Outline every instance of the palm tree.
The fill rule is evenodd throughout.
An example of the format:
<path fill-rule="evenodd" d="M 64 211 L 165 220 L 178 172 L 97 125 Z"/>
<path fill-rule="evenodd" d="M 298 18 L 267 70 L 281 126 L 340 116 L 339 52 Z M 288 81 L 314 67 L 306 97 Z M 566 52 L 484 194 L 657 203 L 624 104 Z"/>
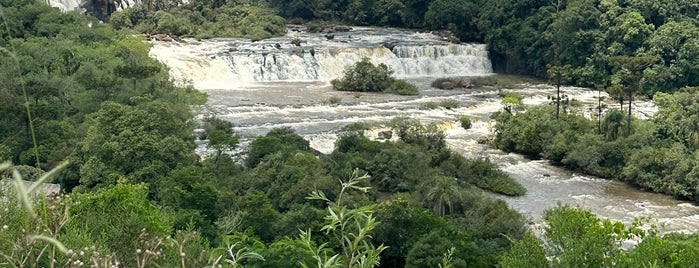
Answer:
<path fill-rule="evenodd" d="M 452 212 L 453 212 L 453 205 L 461 199 L 461 190 L 457 182 L 456 178 L 440 176 L 434 181 L 434 185 L 428 191 L 426 196 L 430 201 L 434 202 L 434 207 L 433 205 L 434 212 L 440 216 L 444 216 Z"/>
<path fill-rule="evenodd" d="M 627 122 L 624 114 L 621 110 L 615 109 L 611 109 L 613 110 L 608 111 L 606 116 L 605 116 L 601 126 L 602 132 L 607 140 L 611 141 L 615 140 L 624 134 L 624 131 L 626 127 Z M 630 133 L 626 133 L 627 135 Z"/>

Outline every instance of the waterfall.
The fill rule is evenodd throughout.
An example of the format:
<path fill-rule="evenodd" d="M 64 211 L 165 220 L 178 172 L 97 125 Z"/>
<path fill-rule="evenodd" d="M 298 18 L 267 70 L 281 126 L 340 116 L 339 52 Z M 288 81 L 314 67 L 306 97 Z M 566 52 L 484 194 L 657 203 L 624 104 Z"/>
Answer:
<path fill-rule="evenodd" d="M 83 10 L 82 7 L 83 4 L 90 4 L 83 0 L 46 0 L 47 4 L 52 7 L 58 8 L 63 11 L 79 11 Z M 116 10 L 123 10 L 132 7 L 141 2 L 141 0 L 111 0 Z M 188 0 L 180 1 L 182 3 L 186 3 L 189 1 Z"/>
<path fill-rule="evenodd" d="M 49 6 L 53 7 L 58 8 L 63 11 L 75 11 L 80 10 L 80 6 L 82 2 L 82 0 L 46 0 L 46 2 Z"/>
<path fill-rule="evenodd" d="M 440 45 L 419 45 L 397 46 L 390 50 L 385 47 L 361 48 L 362 47 L 300 49 L 274 52 L 256 53 L 245 52 L 225 54 L 221 58 L 230 68 L 237 81 L 324 81 L 333 79 L 341 76 L 345 68 L 365 57 L 375 64 L 383 63 L 390 67 L 397 77 L 448 76 L 463 76 L 487 74 L 493 71 L 484 45 L 462 44 L 442 44 Z"/>
<path fill-rule="evenodd" d="M 404 78 L 462 76 L 478 76 L 492 73 L 492 67 L 485 44 L 454 44 L 442 41 L 430 34 L 379 28 L 345 33 L 336 33 L 332 41 L 319 34 L 294 33 L 287 36 L 254 42 L 237 39 L 223 39 L 183 42 L 154 42 L 150 54 L 170 67 L 172 76 L 177 81 L 191 81 L 194 86 L 200 89 L 221 89 L 230 88 L 236 85 L 264 82 L 289 82 L 328 81 L 341 77 L 345 69 L 363 58 L 367 58 L 374 64 L 386 64 L 394 73 L 395 77 Z M 295 39 L 304 40 L 301 46 L 292 44 Z"/>

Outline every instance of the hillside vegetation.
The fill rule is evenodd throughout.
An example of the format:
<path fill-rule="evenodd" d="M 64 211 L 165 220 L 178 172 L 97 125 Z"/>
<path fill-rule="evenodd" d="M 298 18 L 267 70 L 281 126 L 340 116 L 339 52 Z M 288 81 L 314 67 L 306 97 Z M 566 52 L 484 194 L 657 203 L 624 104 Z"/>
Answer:
<path fill-rule="evenodd" d="M 567 2 L 475 1 L 197 1 L 181 6 L 154 1 L 114 14 L 92 7 L 87 11 L 103 19 L 111 18 L 109 24 L 75 12 L 62 13 L 37 0 L 0 0 L 0 160 L 0 176 L 6 179 L 0 192 L 0 267 L 432 267 L 613 266 L 688 266 L 698 261 L 696 235 L 667 235 L 639 231 L 637 226 L 599 220 L 589 212 L 562 206 L 546 213 L 550 224 L 540 242 L 526 232 L 526 219 L 502 201 L 485 197 L 483 190 L 515 196 L 525 194 L 525 189 L 485 159 L 466 159 L 445 147 L 444 134 L 435 127 L 400 117 L 389 123 L 400 140 L 380 142 L 364 138 L 362 125 L 348 126 L 329 155 L 318 155 L 303 138 L 288 128 L 278 128 L 253 140 L 243 164 L 235 162 L 226 154 L 239 145 L 233 124 L 213 117 L 195 121 L 193 112 L 207 97 L 190 87 L 177 87 L 169 80 L 167 67 L 148 57 L 148 45 L 132 31 L 201 37 L 230 36 L 260 39 L 284 33 L 284 18 L 318 19 L 359 24 L 371 24 L 451 30 L 465 41 L 488 41 L 497 57 L 504 57 L 507 69 L 543 75 L 550 64 L 573 66 L 564 75 L 575 83 L 609 85 L 623 96 L 676 89 L 694 83 L 694 3 L 671 3 L 658 14 L 647 1 L 571 1 Z M 697 139 L 692 115 L 697 94 L 693 88 L 655 97 L 662 110 L 652 122 L 630 121 L 620 112 L 610 112 L 604 130 L 594 134 L 588 120 L 565 113 L 553 120 L 551 108 L 518 113 L 518 109 L 507 109 L 500 114 L 498 144 L 503 149 L 550 157 L 587 171 L 615 175 L 646 187 L 689 198 L 697 195 L 694 173 Z M 46 197 L 20 179 L 60 183 L 63 193 Z M 215 154 L 203 160 L 194 153 L 194 127 L 205 129 L 200 135 Z M 620 239 L 644 237 L 638 246 L 622 252 Z M 623 150 L 610 161 L 602 145 L 619 145 Z M 531 134 L 537 134 L 546 144 L 530 141 Z M 576 44 L 574 49 L 559 44 Z"/>

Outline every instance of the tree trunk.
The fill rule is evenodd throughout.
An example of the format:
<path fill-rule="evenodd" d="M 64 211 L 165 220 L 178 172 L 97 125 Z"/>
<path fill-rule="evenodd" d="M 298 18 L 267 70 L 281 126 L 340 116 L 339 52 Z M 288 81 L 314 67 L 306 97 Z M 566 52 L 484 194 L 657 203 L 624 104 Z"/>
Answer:
<path fill-rule="evenodd" d="M 628 101 L 628 109 L 627 128 L 627 136 L 631 134 L 631 122 L 632 110 L 633 92 L 629 92 Z"/>
<path fill-rule="evenodd" d="M 559 119 L 560 109 L 560 98 L 561 100 L 560 93 L 560 83 L 561 82 L 557 83 L 557 96 L 556 103 L 557 107 L 556 114 L 556 119 Z"/>
<path fill-rule="evenodd" d="M 601 134 L 601 113 L 602 109 L 601 104 L 601 87 L 598 86 L 598 134 Z"/>

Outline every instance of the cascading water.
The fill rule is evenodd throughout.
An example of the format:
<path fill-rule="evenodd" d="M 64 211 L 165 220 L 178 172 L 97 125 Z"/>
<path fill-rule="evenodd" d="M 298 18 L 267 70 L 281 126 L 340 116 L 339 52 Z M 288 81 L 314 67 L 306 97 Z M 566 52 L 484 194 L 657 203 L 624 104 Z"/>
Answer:
<path fill-rule="evenodd" d="M 376 64 L 383 63 L 390 67 L 398 77 L 433 76 L 481 75 L 491 72 L 490 62 L 487 57 L 487 53 L 482 45 L 441 44 L 439 45 L 417 45 L 397 46 L 390 50 L 385 47 L 378 47 L 362 48 L 358 47 L 340 48 L 323 48 L 297 49 L 293 48 L 278 51 L 262 52 L 240 52 L 223 55 L 223 59 L 231 69 L 232 74 L 240 81 L 325 81 L 340 77 L 345 67 L 366 57 Z"/>
<path fill-rule="evenodd" d="M 191 82 L 196 88 L 209 94 L 207 112 L 234 123 L 236 132 L 249 142 L 249 136 L 262 135 L 275 127 L 290 127 L 310 141 L 312 147 L 324 153 L 331 152 L 339 130 L 346 125 L 357 122 L 383 123 L 397 116 L 409 116 L 425 122 L 438 123 L 445 131 L 447 143 L 451 149 L 468 157 L 487 157 L 528 189 L 528 193 L 521 197 L 497 197 L 506 200 L 513 207 L 538 222 L 542 219 L 543 210 L 555 206 L 558 201 L 581 206 L 594 212 L 602 217 L 629 223 L 634 217 L 651 216 L 667 231 L 694 232 L 699 229 L 699 206 L 675 200 L 668 196 L 639 191 L 620 183 L 587 176 L 581 176 L 551 165 L 545 161 L 531 161 L 519 155 L 505 153 L 476 142 L 491 133 L 492 120 L 489 116 L 503 107 L 497 90 L 480 89 L 466 90 L 438 90 L 430 87 L 431 77 L 484 75 L 492 72 L 484 45 L 450 44 L 436 39 L 433 35 L 388 29 L 362 29 L 347 33 L 336 33 L 332 41 L 321 35 L 291 33 L 285 37 L 255 42 L 231 39 L 181 43 L 155 42 L 150 54 L 169 66 L 174 80 Z M 341 92 L 333 91 L 327 80 L 341 76 L 343 68 L 367 56 L 373 63 L 385 63 L 393 69 L 396 75 L 407 79 L 420 88 L 420 96 L 400 96 L 384 94 Z M 555 88 L 545 85 L 523 85 L 518 89 L 509 90 L 525 96 L 523 103 L 534 105 L 549 102 L 547 95 L 555 94 Z M 584 103 L 597 103 L 597 92 L 578 88 L 563 88 L 567 95 Z M 445 100 L 458 102 L 460 107 L 452 109 L 427 109 L 428 104 L 440 103 Z M 643 111 L 646 116 L 654 114 L 655 108 L 647 102 L 637 102 L 634 111 Z M 457 118 L 464 115 L 469 116 L 474 126 L 467 130 L 460 128 Z M 340 105 L 331 105 L 323 101 L 331 97 L 342 99 Z M 303 42 L 300 47 L 290 44 L 296 37 Z"/>
<path fill-rule="evenodd" d="M 46 0 L 46 2 L 49 6 L 57 8 L 63 11 L 78 11 L 82 10 L 84 4 L 90 4 L 85 0 Z M 122 10 L 133 7 L 137 4 L 141 3 L 142 0 L 112 0 L 112 3 L 117 10 Z M 183 3 L 188 3 L 188 0 L 179 1 Z"/>
<path fill-rule="evenodd" d="M 63 11 L 75 11 L 80 9 L 80 6 L 83 0 L 47 0 L 47 4 L 52 7 L 58 8 Z"/>
<path fill-rule="evenodd" d="M 470 76 L 485 75 L 493 72 L 485 45 L 479 44 L 453 44 L 439 40 L 437 36 L 431 34 L 385 29 L 363 28 L 352 32 L 335 33 L 330 40 L 322 34 L 292 33 L 286 36 L 255 42 L 234 39 L 181 43 L 155 43 L 152 52 L 154 56 L 170 66 L 173 76 L 182 80 L 190 79 L 196 88 L 220 89 L 243 84 L 274 81 L 328 81 L 342 76 L 344 69 L 365 57 L 375 64 L 385 63 L 393 72 L 395 76 L 402 78 L 449 76 Z"/>

